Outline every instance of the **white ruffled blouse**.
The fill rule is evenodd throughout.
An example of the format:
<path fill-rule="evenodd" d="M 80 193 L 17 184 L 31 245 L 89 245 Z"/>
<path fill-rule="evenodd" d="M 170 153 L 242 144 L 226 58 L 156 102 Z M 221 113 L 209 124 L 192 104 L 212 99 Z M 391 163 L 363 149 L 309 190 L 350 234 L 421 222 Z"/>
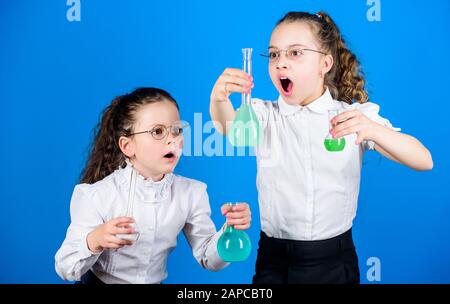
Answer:
<path fill-rule="evenodd" d="M 132 246 L 126 246 L 117 250 L 106 250 L 96 255 L 87 248 L 86 236 L 98 226 L 114 218 L 126 215 L 132 165 L 128 162 L 126 167 L 118 169 L 104 179 L 93 184 L 80 184 L 75 187 L 70 205 L 71 221 L 65 240 L 55 256 L 55 268 L 60 277 L 67 280 L 80 280 L 81 276 L 90 269 L 100 279 L 106 283 L 159 283 L 167 277 L 166 265 L 169 254 L 177 246 L 177 237 L 182 230 L 193 250 L 193 255 L 204 268 L 215 271 L 229 265 L 218 256 L 216 245 L 222 231 L 216 232 L 215 226 L 210 217 L 211 211 L 205 183 L 172 174 L 166 174 L 161 181 L 155 182 L 138 175 L 136 181 L 133 214 L 139 238 Z"/>

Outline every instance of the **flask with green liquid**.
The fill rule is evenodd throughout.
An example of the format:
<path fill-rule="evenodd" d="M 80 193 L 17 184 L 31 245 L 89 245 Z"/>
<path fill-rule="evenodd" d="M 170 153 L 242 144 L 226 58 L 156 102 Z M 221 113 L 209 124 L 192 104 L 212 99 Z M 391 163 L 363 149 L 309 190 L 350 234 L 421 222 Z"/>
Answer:
<path fill-rule="evenodd" d="M 333 138 L 330 132 L 329 131 L 324 141 L 324 145 L 327 151 L 333 152 L 337 152 L 342 151 L 345 147 L 346 142 L 344 137 L 337 138 Z M 329 129 L 332 130 L 330 129 L 334 127 L 338 124 L 332 125 L 331 121 L 335 116 L 339 114 L 339 110 L 335 109 L 328 110 Z"/>
<path fill-rule="evenodd" d="M 235 118 L 228 132 L 228 137 L 231 144 L 238 147 L 252 147 L 256 146 L 260 143 L 262 134 L 260 125 L 256 115 L 251 105 L 251 93 L 242 93 L 242 103 L 236 114 Z M 250 75 L 251 75 L 251 62 L 252 48 L 242 48 L 243 56 L 243 71 Z"/>

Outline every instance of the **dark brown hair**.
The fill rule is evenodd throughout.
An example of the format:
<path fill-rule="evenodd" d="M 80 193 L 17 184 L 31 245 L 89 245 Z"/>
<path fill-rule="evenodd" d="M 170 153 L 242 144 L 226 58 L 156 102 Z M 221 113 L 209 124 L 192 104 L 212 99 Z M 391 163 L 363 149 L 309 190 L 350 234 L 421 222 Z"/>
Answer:
<path fill-rule="evenodd" d="M 118 145 L 118 141 L 121 136 L 127 136 L 133 132 L 132 130 L 135 120 L 135 115 L 141 106 L 157 102 L 167 101 L 171 102 L 179 109 L 178 105 L 174 98 L 167 92 L 161 89 L 155 88 L 139 88 L 130 93 L 116 97 L 108 107 L 104 110 L 100 121 L 94 130 L 94 138 L 86 165 L 81 175 L 81 183 L 87 183 L 92 184 L 102 179 L 120 167 L 126 167 L 125 156 L 121 151 Z"/>
<path fill-rule="evenodd" d="M 289 12 L 276 24 L 278 25 L 283 23 L 300 21 L 305 22 L 310 26 L 314 34 L 321 46 L 321 50 L 329 54 L 333 57 L 334 63 L 332 68 L 325 76 L 325 85 L 329 88 L 330 92 L 334 99 L 346 102 L 350 104 L 354 102 L 363 103 L 368 100 L 368 94 L 365 88 L 365 79 L 360 67 L 360 64 L 355 55 L 348 49 L 342 36 L 337 26 L 330 16 L 324 12 L 320 12 L 316 14 L 312 14 L 305 12 Z"/>

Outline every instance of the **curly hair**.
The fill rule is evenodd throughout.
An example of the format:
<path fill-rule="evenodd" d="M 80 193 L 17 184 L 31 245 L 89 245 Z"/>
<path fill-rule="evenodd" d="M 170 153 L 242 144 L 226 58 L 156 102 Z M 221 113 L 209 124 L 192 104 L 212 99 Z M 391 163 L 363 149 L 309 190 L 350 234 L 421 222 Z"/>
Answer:
<path fill-rule="evenodd" d="M 101 119 L 94 130 L 94 139 L 86 165 L 81 174 L 81 183 L 85 183 L 92 184 L 102 179 L 120 167 L 126 167 L 125 155 L 121 151 L 118 145 L 119 138 L 122 136 L 128 136 L 132 133 L 132 129 L 135 121 L 135 115 L 141 106 L 152 103 L 166 101 L 172 102 L 178 109 L 178 105 L 174 98 L 167 92 L 161 89 L 155 88 L 139 88 L 130 93 L 116 97 L 108 107 L 103 111 Z"/>
<path fill-rule="evenodd" d="M 324 12 L 319 12 L 316 14 L 312 14 L 305 12 L 288 12 L 277 24 L 277 26 L 283 23 L 294 22 L 298 21 L 305 22 L 310 26 L 314 34 L 321 46 L 322 50 L 333 57 L 334 63 L 332 68 L 325 76 L 324 83 L 328 88 L 334 99 L 343 101 L 349 104 L 354 102 L 363 103 L 368 100 L 368 94 L 365 88 L 365 79 L 358 60 L 353 52 L 348 49 L 339 29 L 336 24 L 329 15 Z"/>

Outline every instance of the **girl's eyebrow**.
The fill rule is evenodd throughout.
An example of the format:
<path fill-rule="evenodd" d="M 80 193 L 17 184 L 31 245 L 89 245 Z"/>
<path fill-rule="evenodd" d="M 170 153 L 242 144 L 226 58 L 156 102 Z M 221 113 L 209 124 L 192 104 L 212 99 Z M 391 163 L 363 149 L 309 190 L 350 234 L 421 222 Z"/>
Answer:
<path fill-rule="evenodd" d="M 288 48 L 295 47 L 293 46 L 307 47 L 306 45 L 300 44 L 291 44 L 293 45 L 289 45 Z M 277 47 L 271 45 L 268 49 L 269 49 L 273 48 L 278 49 Z"/>
<path fill-rule="evenodd" d="M 172 123 L 167 125 L 163 123 L 155 123 L 147 125 L 148 126 L 147 129 L 151 130 L 153 128 L 157 126 L 161 126 L 166 127 L 172 126 L 178 122 L 180 121 L 178 120 L 177 120 Z"/>
<path fill-rule="evenodd" d="M 153 123 L 151 124 L 140 124 L 142 125 L 137 128 L 140 129 L 151 130 L 155 127 L 159 125 L 163 125 L 159 123 Z"/>
<path fill-rule="evenodd" d="M 162 127 L 160 126 L 167 128 L 169 125 L 170 127 L 170 124 L 168 125 L 161 123 L 156 123 L 151 125 L 150 124 L 149 129 L 152 129 L 156 127 Z"/>

